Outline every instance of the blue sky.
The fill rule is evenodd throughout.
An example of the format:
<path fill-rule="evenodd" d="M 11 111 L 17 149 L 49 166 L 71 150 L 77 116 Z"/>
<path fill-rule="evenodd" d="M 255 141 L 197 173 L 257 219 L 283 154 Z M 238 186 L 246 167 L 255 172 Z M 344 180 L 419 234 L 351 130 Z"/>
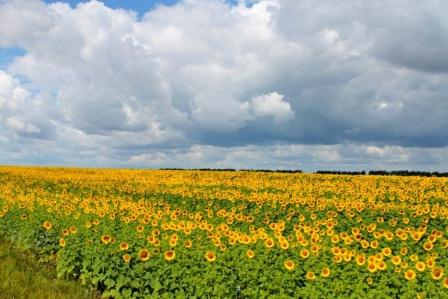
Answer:
<path fill-rule="evenodd" d="M 301 169 L 308 171 L 323 169 L 361 170 L 366 169 L 406 169 L 447 171 L 448 159 L 448 23 L 444 12 L 448 10 L 448 1 L 436 0 L 430 3 L 402 0 L 391 3 L 348 1 L 279 0 L 247 1 L 235 6 L 221 0 L 149 1 L 68 1 L 71 6 L 55 5 L 39 0 L 2 0 L 0 4 L 0 164 L 21 164 L 129 167 L 193 167 Z"/>
<path fill-rule="evenodd" d="M 169 6 L 177 3 L 180 0 L 119 0 L 104 0 L 103 3 L 107 6 L 111 8 L 121 8 L 135 11 L 140 16 L 152 9 L 158 5 L 164 5 Z M 64 1 L 58 0 L 45 0 L 46 3 L 62 2 L 69 3 L 74 8 L 78 3 L 87 2 L 89 1 L 85 0 L 81 1 L 75 0 Z M 226 0 L 227 3 L 233 4 L 239 2 L 236 0 Z"/>
<path fill-rule="evenodd" d="M 179 1 L 175 0 L 158 0 L 160 1 L 152 0 L 127 0 L 129 1 L 121 0 L 106 0 L 102 2 L 106 5 L 111 8 L 121 8 L 135 11 L 140 15 L 141 15 L 150 10 L 154 8 L 157 4 L 168 5 L 172 5 Z M 78 3 L 87 2 L 89 1 L 76 1 L 78 0 L 63 1 L 45 0 L 46 3 L 61 2 L 69 3 L 74 8 Z"/>
<path fill-rule="evenodd" d="M 0 67 L 3 68 L 7 67 L 11 61 L 13 61 L 15 57 L 20 56 L 22 56 L 27 52 L 22 49 L 17 47 L 1 47 L 0 50 Z"/>

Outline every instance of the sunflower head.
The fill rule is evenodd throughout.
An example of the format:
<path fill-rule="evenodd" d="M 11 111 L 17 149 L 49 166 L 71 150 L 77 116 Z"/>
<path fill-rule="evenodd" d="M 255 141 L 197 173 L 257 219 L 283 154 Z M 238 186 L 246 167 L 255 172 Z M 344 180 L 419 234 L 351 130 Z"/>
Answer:
<path fill-rule="evenodd" d="M 46 220 L 47 221 L 44 221 L 43 225 L 42 225 L 44 229 L 49 230 L 53 227 L 52 226 L 51 222 L 50 222 Z"/>
<path fill-rule="evenodd" d="M 169 251 L 165 251 L 164 254 L 164 259 L 168 261 L 170 261 L 174 260 L 174 259 L 176 255 L 174 251 L 172 250 L 167 250 Z"/>
<path fill-rule="evenodd" d="M 138 255 L 140 260 L 143 261 L 147 261 L 149 259 L 150 255 L 148 250 L 146 249 L 140 249 Z"/>
<path fill-rule="evenodd" d="M 123 251 L 128 250 L 129 248 L 129 244 L 125 242 L 121 242 L 119 246 L 119 249 Z"/>
<path fill-rule="evenodd" d="M 302 249 L 300 252 L 300 254 L 301 258 L 305 259 L 309 257 L 310 254 L 308 250 L 306 249 Z"/>
<path fill-rule="evenodd" d="M 248 249 L 246 253 L 246 256 L 250 259 L 252 259 L 253 258 L 255 254 L 253 250 L 249 249 Z"/>
<path fill-rule="evenodd" d="M 369 272 L 374 273 L 377 269 L 377 264 L 374 262 L 369 262 L 367 267 Z"/>
<path fill-rule="evenodd" d="M 383 261 L 379 261 L 377 266 L 379 270 L 383 270 L 382 271 L 386 269 L 387 267 L 386 263 Z"/>
<path fill-rule="evenodd" d="M 415 264 L 415 268 L 420 272 L 423 272 L 425 270 L 426 266 L 426 264 L 420 261 Z"/>
<path fill-rule="evenodd" d="M 208 251 L 205 253 L 205 257 L 208 262 L 214 262 L 216 260 L 216 256 L 214 252 L 210 251 Z"/>
<path fill-rule="evenodd" d="M 415 271 L 414 271 L 410 269 L 411 270 L 407 270 L 404 274 L 405 279 L 407 279 L 409 281 L 414 280 L 416 278 L 416 274 Z"/>
<path fill-rule="evenodd" d="M 264 243 L 267 248 L 271 248 L 274 247 L 275 244 L 272 238 L 267 238 L 269 239 L 266 239 Z"/>
<path fill-rule="evenodd" d="M 448 278 L 444 278 L 442 281 L 442 284 L 444 288 L 448 289 Z"/>
<path fill-rule="evenodd" d="M 285 266 L 286 270 L 291 271 L 295 268 L 295 264 L 294 261 L 290 260 L 286 260 L 284 263 L 284 268 Z"/>
<path fill-rule="evenodd" d="M 184 244 L 185 248 L 191 248 L 192 246 L 192 241 L 190 240 L 186 240 Z"/>
<path fill-rule="evenodd" d="M 321 276 L 325 278 L 329 276 L 331 272 L 329 268 L 328 267 L 324 267 L 321 272 Z"/>
<path fill-rule="evenodd" d="M 109 244 L 112 240 L 111 236 L 109 235 L 103 235 L 101 238 L 101 242 L 104 244 Z"/>
<path fill-rule="evenodd" d="M 131 256 L 130 255 L 126 253 L 126 254 L 123 255 L 123 259 L 125 263 L 129 263 L 131 259 Z"/>
<path fill-rule="evenodd" d="M 397 255 L 395 256 L 393 256 L 391 260 L 392 264 L 394 264 L 396 266 L 400 265 L 402 261 L 401 257 Z"/>
<path fill-rule="evenodd" d="M 443 269 L 439 268 L 435 268 L 433 269 L 432 270 L 431 275 L 434 280 L 440 280 L 443 276 L 444 274 Z"/>
<path fill-rule="evenodd" d="M 316 277 L 314 273 L 315 272 L 309 271 L 306 273 L 306 278 L 309 280 L 314 280 Z"/>
<path fill-rule="evenodd" d="M 357 265 L 361 266 L 362 264 L 363 266 L 366 260 L 365 256 L 363 255 L 359 255 L 357 256 L 356 257 L 356 261 Z"/>

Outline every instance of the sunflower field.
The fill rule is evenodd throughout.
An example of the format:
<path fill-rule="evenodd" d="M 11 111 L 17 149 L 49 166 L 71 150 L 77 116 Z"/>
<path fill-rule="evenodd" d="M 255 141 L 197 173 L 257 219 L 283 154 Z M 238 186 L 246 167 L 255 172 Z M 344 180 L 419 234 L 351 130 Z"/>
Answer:
<path fill-rule="evenodd" d="M 104 298 L 448 298 L 448 178 L 415 177 L 264 173 L 240 171 L 230 172 L 163 170 L 138 170 L 8 167 L 0 167 L 0 236 L 22 248 L 38 254 L 43 262 L 55 263 L 59 277 L 78 280 L 87 287 L 99 289 Z"/>

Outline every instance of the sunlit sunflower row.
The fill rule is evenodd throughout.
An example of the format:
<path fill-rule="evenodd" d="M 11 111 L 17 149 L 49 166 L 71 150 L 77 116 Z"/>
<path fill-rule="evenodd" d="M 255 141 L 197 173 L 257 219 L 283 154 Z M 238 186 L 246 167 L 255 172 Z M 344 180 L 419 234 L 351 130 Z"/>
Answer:
<path fill-rule="evenodd" d="M 78 279 L 87 286 L 99 289 L 105 298 L 190 298 L 194 297 L 233 298 L 323 298 L 397 297 L 410 298 L 448 298 L 448 178 L 357 176 L 239 172 L 214 172 L 194 171 L 0 167 L 0 236 L 36 253 L 43 259 L 56 264 L 59 276 Z"/>

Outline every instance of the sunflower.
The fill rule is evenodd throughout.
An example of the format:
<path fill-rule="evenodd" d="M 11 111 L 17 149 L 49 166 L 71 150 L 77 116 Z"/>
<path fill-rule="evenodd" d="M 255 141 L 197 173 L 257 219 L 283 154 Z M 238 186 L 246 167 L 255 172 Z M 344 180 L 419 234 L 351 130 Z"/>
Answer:
<path fill-rule="evenodd" d="M 165 260 L 170 261 L 172 261 L 175 257 L 175 252 L 173 250 L 169 250 L 164 252 L 164 256 Z"/>
<path fill-rule="evenodd" d="M 311 252 L 312 250 L 313 254 L 317 255 L 320 249 L 320 248 L 317 244 L 313 244 L 311 247 Z"/>
<path fill-rule="evenodd" d="M 301 258 L 305 259 L 309 257 L 310 254 L 308 250 L 306 249 L 302 249 L 300 252 L 300 254 Z"/>
<path fill-rule="evenodd" d="M 349 253 L 347 252 L 342 256 L 344 261 L 347 262 L 351 261 L 352 257 L 353 256 Z"/>
<path fill-rule="evenodd" d="M 309 280 L 314 280 L 316 277 L 314 273 L 315 272 L 309 271 L 306 273 L 306 278 Z"/>
<path fill-rule="evenodd" d="M 142 225 L 137 225 L 136 227 L 136 231 L 139 233 L 143 233 L 144 231 L 144 226 Z"/>
<path fill-rule="evenodd" d="M 342 261 L 343 260 L 341 255 L 337 255 L 333 257 L 333 262 L 336 263 L 341 263 Z"/>
<path fill-rule="evenodd" d="M 66 246 L 66 242 L 64 238 L 60 238 L 59 243 L 59 244 L 61 247 L 65 247 Z"/>
<path fill-rule="evenodd" d="M 426 264 L 428 268 L 432 269 L 435 265 L 435 260 L 433 258 L 429 258 L 426 260 Z"/>
<path fill-rule="evenodd" d="M 407 247 L 402 247 L 400 250 L 400 254 L 404 256 L 405 255 L 407 255 L 408 251 Z"/>
<path fill-rule="evenodd" d="M 235 245 L 237 243 L 237 239 L 235 238 L 230 238 L 228 241 L 230 245 Z"/>
<path fill-rule="evenodd" d="M 402 261 L 401 257 L 397 255 L 395 256 L 393 256 L 391 260 L 392 264 L 394 264 L 396 266 L 400 265 Z"/>
<path fill-rule="evenodd" d="M 405 279 L 407 279 L 409 281 L 414 280 L 416 278 L 416 274 L 415 271 L 411 270 L 407 270 L 404 274 Z"/>
<path fill-rule="evenodd" d="M 185 248 L 191 248 L 192 246 L 192 241 L 190 240 L 186 240 L 184 244 Z"/>
<path fill-rule="evenodd" d="M 423 272 L 425 270 L 426 266 L 426 264 L 420 261 L 415 264 L 415 268 L 420 272 Z"/>
<path fill-rule="evenodd" d="M 112 239 L 111 236 L 107 235 L 103 235 L 101 238 L 101 242 L 104 244 L 108 244 L 110 243 Z"/>
<path fill-rule="evenodd" d="M 130 259 L 131 261 L 131 256 L 130 255 L 126 253 L 126 254 L 123 255 L 123 259 L 125 263 L 129 263 Z"/>
<path fill-rule="evenodd" d="M 444 278 L 446 279 L 443 279 L 442 283 L 444 287 L 448 289 L 448 278 Z"/>
<path fill-rule="evenodd" d="M 384 256 L 390 256 L 392 254 L 392 250 L 388 247 L 384 247 L 386 248 L 383 248 L 382 253 Z"/>
<path fill-rule="evenodd" d="M 374 273 L 377 269 L 377 264 L 374 262 L 369 262 L 367 267 L 369 272 Z"/>
<path fill-rule="evenodd" d="M 272 238 L 267 238 L 269 239 L 266 239 L 264 243 L 267 248 L 273 248 L 275 244 Z"/>
<path fill-rule="evenodd" d="M 77 233 L 77 228 L 73 226 L 72 225 L 69 229 L 70 233 L 75 234 Z"/>
<path fill-rule="evenodd" d="M 369 247 L 370 243 L 366 240 L 362 240 L 361 243 L 361 245 L 363 249 L 367 249 Z"/>
<path fill-rule="evenodd" d="M 140 260 L 142 261 L 146 261 L 148 260 L 150 255 L 148 250 L 146 249 L 141 249 L 138 254 Z"/>
<path fill-rule="evenodd" d="M 43 226 L 42 224 L 43 228 L 45 228 L 46 230 L 50 230 L 52 227 L 52 226 L 51 222 L 50 222 L 46 220 L 45 222 L 44 220 Z"/>
<path fill-rule="evenodd" d="M 295 268 L 295 264 L 294 261 L 290 260 L 286 260 L 284 263 L 284 268 L 285 266 L 286 270 L 291 271 Z"/>
<path fill-rule="evenodd" d="M 322 270 L 320 275 L 325 278 L 329 276 L 331 272 L 329 268 L 328 267 L 324 267 Z"/>
<path fill-rule="evenodd" d="M 434 268 L 431 273 L 432 278 L 435 280 L 440 280 L 442 278 L 444 274 L 443 269 L 439 268 Z"/>
<path fill-rule="evenodd" d="M 216 256 L 214 252 L 210 251 L 208 251 L 205 253 L 205 257 L 208 262 L 214 262 L 216 260 Z"/>
<path fill-rule="evenodd" d="M 357 255 L 356 258 L 356 262 L 358 266 L 360 266 L 364 265 L 364 264 L 366 260 L 365 256 L 363 255 Z"/>
<path fill-rule="evenodd" d="M 175 247 L 177 244 L 177 239 L 170 239 L 169 241 L 169 245 L 172 247 Z"/>
<path fill-rule="evenodd" d="M 372 240 L 374 241 L 370 242 L 370 247 L 374 249 L 375 249 L 379 246 L 379 242 L 376 240 Z"/>
<path fill-rule="evenodd" d="M 289 248 L 289 244 L 288 241 L 284 240 L 283 239 L 280 243 L 280 247 L 285 250 Z"/>
<path fill-rule="evenodd" d="M 446 248 L 444 249 L 448 248 L 448 240 L 447 239 L 443 239 L 445 240 L 442 240 L 441 244 L 443 248 Z"/>
<path fill-rule="evenodd" d="M 434 245 L 433 244 L 432 242 L 428 241 L 429 242 L 425 242 L 423 246 L 424 250 L 428 251 L 432 250 Z"/>
<path fill-rule="evenodd" d="M 386 263 L 384 261 L 380 261 L 377 266 L 379 270 L 380 270 L 384 271 L 387 267 Z"/>
<path fill-rule="evenodd" d="M 128 250 L 129 246 L 129 244 L 125 242 L 121 242 L 119 246 L 119 249 L 123 251 L 126 250 Z"/>
<path fill-rule="evenodd" d="M 255 254 L 253 250 L 249 249 L 248 249 L 246 253 L 246 256 L 250 259 L 252 259 L 253 258 Z"/>

